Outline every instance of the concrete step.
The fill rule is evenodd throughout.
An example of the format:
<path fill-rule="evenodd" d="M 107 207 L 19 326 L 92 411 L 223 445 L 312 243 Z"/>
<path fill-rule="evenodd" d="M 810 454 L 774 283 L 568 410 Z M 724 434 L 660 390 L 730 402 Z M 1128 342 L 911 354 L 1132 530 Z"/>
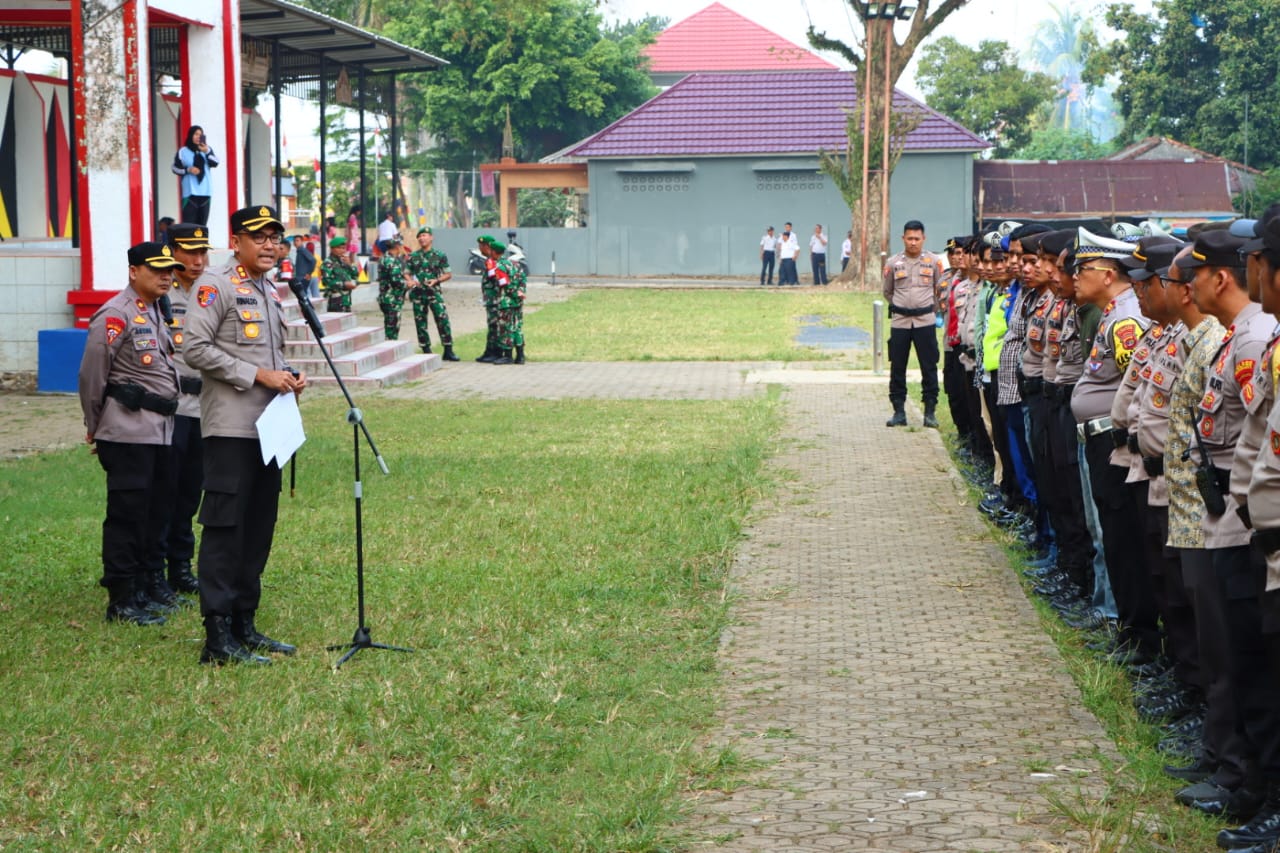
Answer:
<path fill-rule="evenodd" d="M 384 387 L 414 381 L 441 367 L 443 363 L 440 354 L 412 354 L 359 375 L 343 376 L 343 380 L 351 387 Z M 308 381 L 318 385 L 331 386 L 337 383 L 326 368 L 324 373 L 308 374 Z"/>
<path fill-rule="evenodd" d="M 327 333 L 318 344 L 309 333 L 304 339 L 289 338 L 286 342 L 286 359 L 292 362 L 296 360 L 323 361 L 321 349 L 327 350 L 331 357 L 338 358 L 385 341 L 385 333 L 382 327 L 355 326 Z M 352 315 L 332 315 L 336 316 L 354 316 Z"/>
<path fill-rule="evenodd" d="M 345 377 L 364 375 L 374 370 L 411 355 L 417 347 L 413 342 L 404 340 L 394 341 L 383 340 L 333 359 L 337 371 Z M 321 356 L 313 359 L 302 358 L 291 362 L 309 375 L 320 375 L 329 371 Z"/>
<path fill-rule="evenodd" d="M 326 341 L 331 335 L 358 327 L 359 321 L 355 313 L 345 313 L 339 312 L 331 313 L 317 310 L 317 317 L 324 332 Z M 287 335 L 287 341 L 310 341 L 313 337 L 310 329 L 305 320 L 301 318 L 300 309 L 294 301 L 286 305 Z M 289 313 L 289 307 L 297 316 L 291 317 Z"/>

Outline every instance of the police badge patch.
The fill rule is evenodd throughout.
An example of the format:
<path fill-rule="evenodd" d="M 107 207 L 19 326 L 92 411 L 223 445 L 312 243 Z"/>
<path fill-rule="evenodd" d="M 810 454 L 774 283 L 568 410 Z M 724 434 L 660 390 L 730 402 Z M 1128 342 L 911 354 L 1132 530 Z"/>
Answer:
<path fill-rule="evenodd" d="M 199 287 L 197 293 L 197 302 L 202 307 L 208 307 L 213 304 L 216 300 L 218 292 L 216 286 L 206 284 Z"/>

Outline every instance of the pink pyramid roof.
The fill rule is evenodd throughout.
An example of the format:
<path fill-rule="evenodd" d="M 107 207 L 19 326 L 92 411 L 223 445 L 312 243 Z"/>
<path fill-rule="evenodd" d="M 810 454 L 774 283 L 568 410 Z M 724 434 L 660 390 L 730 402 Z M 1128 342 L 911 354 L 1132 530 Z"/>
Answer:
<path fill-rule="evenodd" d="M 622 118 L 562 153 L 577 158 L 815 154 L 818 150 L 841 151 L 847 146 L 847 111 L 855 107 L 858 95 L 852 71 L 811 71 L 778 73 L 697 73 L 685 78 Z M 919 125 L 907 135 L 904 148 L 908 151 L 981 151 L 990 145 L 961 125 L 895 89 L 893 110 L 919 114 Z"/>
<path fill-rule="evenodd" d="M 830 70 L 838 67 L 808 50 L 793 43 L 717 2 L 662 31 L 644 53 L 650 60 L 649 73 L 685 73 L 699 71 L 751 71 Z"/>

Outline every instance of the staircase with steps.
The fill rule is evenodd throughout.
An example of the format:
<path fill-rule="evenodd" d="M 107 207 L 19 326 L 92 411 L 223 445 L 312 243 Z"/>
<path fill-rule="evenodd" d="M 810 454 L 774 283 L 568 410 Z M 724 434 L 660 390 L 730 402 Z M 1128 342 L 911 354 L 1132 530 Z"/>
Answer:
<path fill-rule="evenodd" d="M 442 366 L 440 354 L 418 354 L 415 339 L 387 341 L 382 327 L 360 326 L 355 313 L 332 313 L 319 310 L 324 307 L 323 299 L 312 303 L 325 334 L 320 343 L 316 342 L 291 291 L 281 284 L 278 288 L 288 327 L 285 354 L 288 362 L 306 374 L 310 385 L 337 385 L 321 352 L 321 346 L 328 351 L 340 375 L 348 386 L 381 387 L 413 381 Z"/>

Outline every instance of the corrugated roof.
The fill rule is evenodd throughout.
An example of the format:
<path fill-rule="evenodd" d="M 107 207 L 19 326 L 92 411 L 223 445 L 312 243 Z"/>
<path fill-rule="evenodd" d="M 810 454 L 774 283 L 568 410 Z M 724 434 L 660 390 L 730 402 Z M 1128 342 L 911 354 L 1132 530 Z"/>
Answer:
<path fill-rule="evenodd" d="M 716 2 L 662 31 L 643 53 L 650 59 L 649 72 L 654 73 L 689 73 L 699 71 L 762 71 L 836 69 L 835 65 Z"/>
<path fill-rule="evenodd" d="M 1070 217 L 1152 216 L 1168 213 L 1218 215 L 1232 212 L 1227 165 L 1220 162 L 1143 161 L 979 161 L 974 164 L 974 183 L 977 206 L 982 219 L 1023 216 Z"/>
<path fill-rule="evenodd" d="M 690 75 L 608 127 L 563 152 L 574 157 L 627 157 L 767 155 L 790 154 L 813 155 L 819 150 L 842 150 L 847 146 L 846 111 L 856 106 L 857 92 L 852 71 L 809 71 L 778 73 L 702 73 Z M 908 136 L 905 149 L 909 151 L 979 151 L 990 144 L 950 119 L 896 90 L 893 101 L 894 112 L 916 111 L 924 118 Z"/>

